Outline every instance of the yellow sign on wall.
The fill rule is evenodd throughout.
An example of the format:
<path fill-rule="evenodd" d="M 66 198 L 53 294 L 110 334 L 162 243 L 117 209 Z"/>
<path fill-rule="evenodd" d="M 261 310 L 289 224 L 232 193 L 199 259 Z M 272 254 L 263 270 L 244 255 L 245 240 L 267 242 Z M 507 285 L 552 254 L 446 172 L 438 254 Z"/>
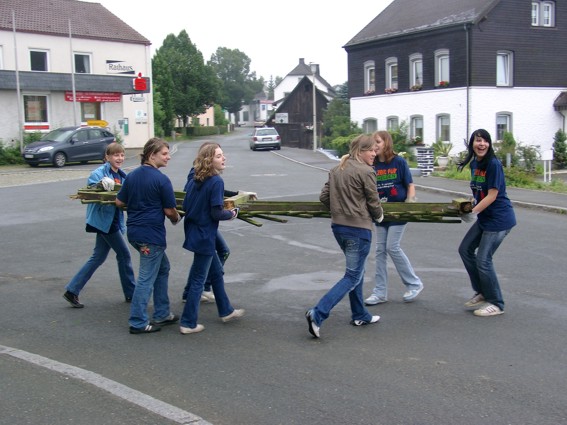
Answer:
<path fill-rule="evenodd" d="M 108 127 L 108 122 L 104 120 L 87 120 L 87 125 L 92 126 Z"/>

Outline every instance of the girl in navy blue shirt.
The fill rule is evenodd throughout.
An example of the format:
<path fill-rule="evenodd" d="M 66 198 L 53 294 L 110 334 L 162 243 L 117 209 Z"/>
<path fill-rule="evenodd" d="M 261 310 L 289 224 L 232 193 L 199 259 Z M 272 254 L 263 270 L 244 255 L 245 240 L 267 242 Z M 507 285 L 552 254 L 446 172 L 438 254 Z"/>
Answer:
<path fill-rule="evenodd" d="M 483 317 L 499 315 L 504 312 L 504 303 L 498 279 L 492 261 L 493 255 L 516 222 L 514 211 L 511 202 L 507 196 L 504 172 L 501 162 L 495 157 L 490 134 L 485 129 L 480 129 L 473 132 L 468 143 L 468 156 L 458 165 L 461 171 L 470 161 L 471 177 L 470 185 L 473 195 L 473 208 L 471 213 L 463 216 L 463 220 L 469 222 L 474 221 L 461 243 L 459 247 L 459 252 L 468 274 L 475 294 L 470 300 L 465 303 L 466 308 L 474 309 L 474 315 Z"/>

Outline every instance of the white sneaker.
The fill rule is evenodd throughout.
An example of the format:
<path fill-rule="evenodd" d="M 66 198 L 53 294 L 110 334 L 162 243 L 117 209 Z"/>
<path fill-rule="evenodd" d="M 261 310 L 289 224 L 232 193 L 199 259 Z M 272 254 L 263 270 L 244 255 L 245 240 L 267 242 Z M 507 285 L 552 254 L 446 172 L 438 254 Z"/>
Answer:
<path fill-rule="evenodd" d="M 504 313 L 505 312 L 498 307 L 490 303 L 485 303 L 482 307 L 474 311 L 473 313 L 475 316 L 486 317 L 500 315 Z"/>
<path fill-rule="evenodd" d="M 388 302 L 386 301 L 388 300 L 384 297 L 380 297 L 374 294 L 373 294 L 370 296 L 364 301 L 365 305 L 375 305 Z"/>
<path fill-rule="evenodd" d="M 479 307 L 485 303 L 485 299 L 483 295 L 479 293 L 477 293 L 469 300 L 464 304 L 465 308 L 475 308 L 475 309 Z"/>
<path fill-rule="evenodd" d="M 245 314 L 245 310 L 243 309 L 234 309 L 232 313 L 226 316 L 222 317 L 221 316 L 221 321 L 225 323 L 230 321 L 244 316 Z"/>
<path fill-rule="evenodd" d="M 373 315 L 370 321 L 357 320 L 353 320 L 349 323 L 354 326 L 363 326 L 365 325 L 377 323 L 380 319 L 380 316 L 376 315 Z"/>
<path fill-rule="evenodd" d="M 183 334 L 188 334 L 197 333 L 202 331 L 205 329 L 204 325 L 200 324 L 197 324 L 195 328 L 192 328 L 180 326 L 180 333 Z"/>
<path fill-rule="evenodd" d="M 403 295 L 403 301 L 406 302 L 410 302 L 414 301 L 423 289 L 424 287 L 422 284 L 419 288 L 406 291 Z"/>
<path fill-rule="evenodd" d="M 214 303 L 215 301 L 215 297 L 212 291 L 203 291 L 200 300 L 200 302 L 209 303 Z"/>

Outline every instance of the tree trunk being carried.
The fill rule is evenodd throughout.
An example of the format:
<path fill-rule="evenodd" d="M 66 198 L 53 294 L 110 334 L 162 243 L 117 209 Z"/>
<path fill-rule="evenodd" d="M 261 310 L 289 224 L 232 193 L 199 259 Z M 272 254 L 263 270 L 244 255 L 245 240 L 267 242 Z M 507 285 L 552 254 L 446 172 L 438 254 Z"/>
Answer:
<path fill-rule="evenodd" d="M 284 223 L 288 221 L 279 216 L 306 218 L 320 217 L 331 218 L 330 211 L 320 202 L 289 201 L 285 202 L 279 201 L 263 201 L 254 199 L 249 195 L 244 194 L 224 199 L 224 209 L 239 208 L 238 218 L 257 227 L 263 225 L 252 218 L 257 218 Z M 470 199 L 458 198 L 449 203 L 382 203 L 384 214 L 384 221 L 424 222 L 435 223 L 460 223 L 462 214 L 471 213 L 472 205 Z M 80 199 L 82 203 L 114 204 L 120 185 L 116 185 L 115 190 L 107 191 L 97 188 L 86 188 L 78 190 L 77 194 L 69 196 L 73 199 Z M 184 191 L 175 191 L 178 212 L 183 215 L 182 205 L 185 195 Z"/>

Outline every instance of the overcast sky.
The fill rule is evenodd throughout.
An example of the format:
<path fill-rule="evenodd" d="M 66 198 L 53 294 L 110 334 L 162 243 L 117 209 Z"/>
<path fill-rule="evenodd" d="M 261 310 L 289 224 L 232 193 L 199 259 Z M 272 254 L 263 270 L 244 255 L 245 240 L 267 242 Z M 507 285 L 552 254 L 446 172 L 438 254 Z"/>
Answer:
<path fill-rule="evenodd" d="M 251 70 L 268 81 L 271 75 L 283 77 L 298 65 L 299 58 L 304 58 L 307 63 L 312 62 L 320 64 L 320 74 L 332 85 L 341 84 L 347 81 L 347 53 L 342 47 L 383 10 L 393 0 L 353 0 L 332 2 L 312 0 L 292 0 L 265 2 L 218 0 L 205 3 L 182 0 L 165 0 L 148 2 L 137 0 L 91 0 L 101 4 L 152 42 L 152 56 L 168 34 L 178 35 L 181 30 L 186 30 L 192 42 L 203 55 L 206 63 L 218 47 L 240 50 L 251 59 Z"/>

